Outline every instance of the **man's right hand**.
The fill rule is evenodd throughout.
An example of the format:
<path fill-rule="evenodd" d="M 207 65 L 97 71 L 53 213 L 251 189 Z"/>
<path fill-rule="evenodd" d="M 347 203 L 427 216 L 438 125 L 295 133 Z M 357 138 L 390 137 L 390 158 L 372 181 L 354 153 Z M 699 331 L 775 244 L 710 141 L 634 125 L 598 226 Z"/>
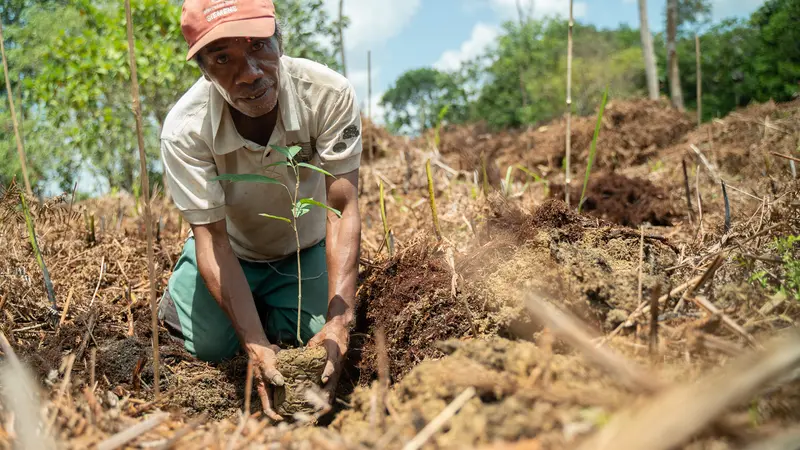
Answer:
<path fill-rule="evenodd" d="M 276 368 L 277 360 L 277 353 L 281 350 L 278 346 L 272 345 L 267 345 L 253 344 L 247 346 L 248 355 L 253 364 L 253 375 L 256 388 L 261 400 L 264 412 L 267 416 L 276 421 L 281 421 L 284 419 L 274 411 L 271 404 L 272 392 L 272 386 L 284 386 L 284 378 Z"/>

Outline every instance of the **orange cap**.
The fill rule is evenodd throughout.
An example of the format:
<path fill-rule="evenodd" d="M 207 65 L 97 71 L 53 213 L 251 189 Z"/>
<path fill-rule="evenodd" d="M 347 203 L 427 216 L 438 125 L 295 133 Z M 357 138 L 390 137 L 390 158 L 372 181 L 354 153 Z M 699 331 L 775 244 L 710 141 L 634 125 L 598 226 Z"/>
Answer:
<path fill-rule="evenodd" d="M 275 9 L 272 0 L 185 0 L 182 8 L 181 27 L 183 35 L 190 48 L 186 57 L 188 62 L 200 49 L 209 43 L 218 39 L 232 37 L 257 37 L 262 38 L 271 37 L 275 31 Z"/>

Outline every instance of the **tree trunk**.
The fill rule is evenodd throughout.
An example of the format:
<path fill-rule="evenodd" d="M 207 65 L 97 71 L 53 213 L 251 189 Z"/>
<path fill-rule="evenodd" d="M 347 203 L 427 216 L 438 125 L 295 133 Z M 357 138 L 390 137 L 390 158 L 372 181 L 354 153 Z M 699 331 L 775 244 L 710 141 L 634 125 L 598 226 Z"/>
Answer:
<path fill-rule="evenodd" d="M 659 88 L 652 35 L 649 30 L 647 15 L 647 0 L 639 0 L 640 28 L 642 46 L 647 82 L 649 98 L 656 101 L 659 97 Z"/>
<path fill-rule="evenodd" d="M 343 37 L 343 8 L 344 0 L 339 0 L 339 24 L 338 28 L 339 34 L 339 44 L 341 56 L 343 75 L 347 77 L 346 63 L 345 58 L 345 51 Z"/>
<path fill-rule="evenodd" d="M 677 56 L 676 38 L 677 32 L 677 0 L 667 0 L 667 45 L 668 67 L 671 97 L 673 106 L 680 111 L 685 111 L 680 81 L 680 77 Z"/>

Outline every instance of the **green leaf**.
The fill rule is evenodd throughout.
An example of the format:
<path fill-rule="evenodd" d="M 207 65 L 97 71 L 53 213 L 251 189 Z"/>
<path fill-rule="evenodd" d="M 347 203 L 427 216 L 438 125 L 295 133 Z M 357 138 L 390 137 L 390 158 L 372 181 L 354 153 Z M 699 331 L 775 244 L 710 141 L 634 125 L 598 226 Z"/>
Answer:
<path fill-rule="evenodd" d="M 313 165 L 306 163 L 298 163 L 297 165 L 301 167 L 307 168 L 321 173 L 331 177 L 335 178 L 335 176 L 325 170 Z"/>
<path fill-rule="evenodd" d="M 607 84 L 606 86 L 600 107 L 593 138 L 591 144 L 588 163 L 586 169 L 584 182 L 580 200 L 578 206 L 578 214 L 582 211 L 583 204 L 586 199 L 586 194 L 588 182 L 593 164 L 596 154 L 596 146 L 602 122 L 604 111 L 607 101 L 609 87 Z"/>
<path fill-rule="evenodd" d="M 323 208 L 328 210 L 334 213 L 339 217 L 341 217 L 341 213 L 340 211 L 318 201 L 314 200 L 310 198 L 299 199 L 298 203 L 302 204 L 311 205 Z"/>
<path fill-rule="evenodd" d="M 275 184 L 282 185 L 282 183 L 276 179 L 262 175 L 256 174 L 223 174 L 215 177 L 210 180 L 213 181 L 222 181 L 249 182 L 254 182 L 266 184 Z"/>
<path fill-rule="evenodd" d="M 309 212 L 312 206 L 301 201 L 296 202 L 292 211 L 295 218 L 301 217 Z"/>
<path fill-rule="evenodd" d="M 292 223 L 290 219 L 284 217 L 276 216 L 264 213 L 262 213 L 258 215 L 269 218 L 283 221 L 290 224 L 291 225 Z"/>
<path fill-rule="evenodd" d="M 273 163 L 266 166 L 264 167 L 267 168 L 268 168 L 276 166 L 291 166 L 291 163 L 288 161 L 280 161 Z"/>
<path fill-rule="evenodd" d="M 294 158 L 301 149 L 299 146 L 287 147 L 272 145 L 270 147 L 274 149 L 284 155 L 289 160 L 293 160 Z"/>

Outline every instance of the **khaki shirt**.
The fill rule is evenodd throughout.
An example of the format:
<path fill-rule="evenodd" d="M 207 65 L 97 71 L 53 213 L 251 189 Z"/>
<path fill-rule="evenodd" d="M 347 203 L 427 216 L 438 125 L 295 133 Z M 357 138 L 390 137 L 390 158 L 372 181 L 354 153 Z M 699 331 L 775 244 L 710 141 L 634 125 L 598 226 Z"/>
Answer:
<path fill-rule="evenodd" d="M 245 139 L 237 132 L 227 103 L 211 82 L 201 78 L 184 94 L 166 117 L 161 137 L 161 149 L 165 183 L 178 210 L 189 224 L 207 224 L 225 219 L 232 248 L 239 258 L 252 261 L 271 261 L 293 254 L 297 247 L 293 228 L 285 222 L 260 216 L 264 213 L 291 219 L 292 201 L 284 186 L 248 182 L 210 181 L 219 174 L 263 174 L 277 179 L 288 186 L 294 196 L 295 177 L 292 168 L 284 166 L 265 167 L 286 159 L 282 154 L 271 149 L 270 145 L 289 146 L 300 145 L 302 149 L 295 159 L 313 164 L 337 176 L 359 168 L 362 149 L 360 113 L 354 89 L 347 79 L 325 66 L 308 60 L 282 56 L 280 69 L 279 116 L 275 129 L 266 147 Z M 301 248 L 310 247 L 325 238 L 327 213 L 323 208 L 313 207 L 297 221 Z M 311 198 L 326 204 L 325 175 L 306 168 L 300 168 L 299 198 Z"/>

